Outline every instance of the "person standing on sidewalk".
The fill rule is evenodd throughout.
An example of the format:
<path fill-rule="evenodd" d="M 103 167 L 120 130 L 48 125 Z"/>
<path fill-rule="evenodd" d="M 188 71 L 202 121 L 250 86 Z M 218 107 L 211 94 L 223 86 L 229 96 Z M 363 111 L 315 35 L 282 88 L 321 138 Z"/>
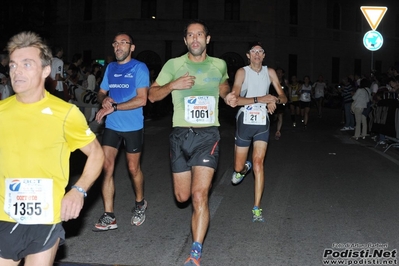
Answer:
<path fill-rule="evenodd" d="M 68 102 L 70 99 L 68 89 L 66 85 L 67 84 L 64 84 L 65 79 L 64 74 L 64 63 L 62 59 L 62 58 L 64 51 L 62 47 L 60 46 L 55 46 L 53 49 L 53 59 L 52 61 L 50 77 L 56 82 L 56 85 L 54 89 L 53 94 L 61 99 Z"/>
<path fill-rule="evenodd" d="M 237 70 L 232 91 L 239 96 L 237 105 L 242 106 L 238 112 L 236 118 L 235 150 L 234 155 L 234 171 L 232 177 L 232 184 L 238 184 L 241 182 L 252 166 L 251 162 L 247 160 L 249 149 L 253 141 L 253 151 L 252 155 L 254 176 L 255 176 L 254 189 L 254 206 L 252 210 L 252 222 L 264 222 L 260 205 L 264 189 L 264 163 L 270 131 L 270 122 L 268 114 L 272 114 L 276 111 L 277 105 L 286 103 L 287 99 L 275 70 L 262 65 L 265 56 L 265 52 L 260 42 L 252 43 L 246 54 L 250 64 Z M 278 96 L 277 97 L 269 93 L 270 84 L 272 84 Z"/>
<path fill-rule="evenodd" d="M 236 96 L 230 90 L 227 80 L 228 79 L 227 68 L 225 61 L 207 55 L 207 46 L 211 38 L 208 27 L 201 20 L 193 20 L 186 25 L 183 38 L 188 50 L 187 54 L 167 61 L 149 91 L 149 98 L 151 102 L 159 101 L 171 94 L 174 108 L 173 117 L 173 130 L 170 136 L 170 156 L 173 175 L 174 192 L 177 202 L 186 202 L 191 196 L 193 209 L 191 225 L 193 237 L 192 249 L 189 256 L 183 265 L 200 265 L 202 246 L 209 224 L 210 216 L 208 202 L 209 193 L 213 176 L 218 164 L 219 148 L 218 144 L 220 139 L 219 131 L 218 108 L 219 96 L 224 99 L 225 103 L 232 107 L 236 107 Z"/>
<path fill-rule="evenodd" d="M 60 99 L 46 91 L 44 85 L 46 77 L 50 74 L 52 57 L 50 48 L 45 44 L 40 36 L 32 32 L 21 32 L 10 39 L 7 46 L 10 57 L 10 76 L 15 94 L 0 102 L 0 162 L 0 265 L 19 265 L 23 258 L 26 265 L 53 265 L 58 248 L 65 240 L 65 233 L 62 223 L 78 217 L 83 206 L 86 193 L 101 173 L 104 155 L 95 134 L 91 131 L 84 116 L 77 107 Z M 69 181 L 70 153 L 79 148 L 87 157 L 82 174 L 66 194 L 65 189 Z"/>
<path fill-rule="evenodd" d="M 128 33 L 121 32 L 116 35 L 112 43 L 116 59 L 116 62 L 112 62 L 108 65 L 98 93 L 98 101 L 102 107 L 98 112 L 96 116 L 96 122 L 101 123 L 106 116 L 105 127 L 102 138 L 102 145 L 105 155 L 105 161 L 103 169 L 104 180 L 102 186 L 102 195 L 104 203 L 104 213 L 95 225 L 93 231 L 106 231 L 112 229 L 117 229 L 117 225 L 114 210 L 114 197 L 115 193 L 114 176 L 115 160 L 121 145 L 123 141 L 126 154 L 128 169 L 132 179 L 135 195 L 135 206 L 133 209 L 133 216 L 131 220 L 132 225 L 140 226 L 145 220 L 145 213 L 147 206 L 147 202 L 144 198 L 144 179 L 140 164 L 140 159 L 143 143 L 143 129 L 144 125 L 143 108 L 146 104 L 149 85 L 149 72 L 147 66 L 143 63 L 132 58 L 131 55 L 135 49 L 132 37 Z"/>
<path fill-rule="evenodd" d="M 342 94 L 344 109 L 345 121 L 344 127 L 339 130 L 343 131 L 354 130 L 355 124 L 355 119 L 351 109 L 353 98 L 352 98 L 355 92 L 352 85 L 351 86 L 352 80 L 348 77 L 346 77 L 342 79 L 343 87 L 341 94 Z"/>

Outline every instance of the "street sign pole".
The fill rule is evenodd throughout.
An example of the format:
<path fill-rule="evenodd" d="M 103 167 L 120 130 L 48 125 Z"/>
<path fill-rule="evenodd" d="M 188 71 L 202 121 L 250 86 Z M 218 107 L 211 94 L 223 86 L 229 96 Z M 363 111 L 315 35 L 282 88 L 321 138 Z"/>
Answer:
<path fill-rule="evenodd" d="M 360 8 L 370 26 L 372 30 L 366 33 L 363 39 L 363 43 L 366 48 L 371 51 L 371 71 L 375 70 L 374 69 L 374 52 L 381 48 L 383 41 L 383 37 L 376 29 L 381 21 L 386 12 L 388 8 L 381 6 L 361 6 Z"/>
<path fill-rule="evenodd" d="M 375 52 L 371 51 L 371 71 L 372 73 L 374 69 L 373 58 L 373 53 Z"/>

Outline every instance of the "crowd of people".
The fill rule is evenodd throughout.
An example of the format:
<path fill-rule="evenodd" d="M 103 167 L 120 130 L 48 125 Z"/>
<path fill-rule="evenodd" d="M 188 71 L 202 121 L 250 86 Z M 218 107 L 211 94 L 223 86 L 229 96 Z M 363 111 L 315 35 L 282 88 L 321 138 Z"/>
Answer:
<path fill-rule="evenodd" d="M 356 75 L 350 75 L 342 79 L 342 86 L 340 90 L 343 98 L 344 126 L 340 131 L 354 131 L 354 135 L 351 137 L 357 140 L 360 138 L 364 139 L 369 136 L 371 132 L 370 113 L 372 110 L 377 108 L 379 101 L 386 99 L 398 99 L 399 91 L 399 75 L 396 67 L 392 67 L 385 73 L 372 73 L 369 77 Z M 385 144 L 385 139 L 384 135 L 378 134 L 372 137 L 381 144 Z"/>
<path fill-rule="evenodd" d="M 265 182 L 264 164 L 273 118 L 277 125 L 275 139 L 281 139 L 284 114 L 289 110 L 292 126 L 307 129 L 311 105 L 315 103 L 318 118 L 322 118 L 324 101 L 328 87 L 321 74 L 313 84 L 308 75 L 299 80 L 295 75 L 288 81 L 282 68 L 273 69 L 264 65 L 265 51 L 260 41 L 252 43 L 244 53 L 249 63 L 237 71 L 230 89 L 226 61 L 207 55 L 207 45 L 211 40 L 210 30 L 202 20 L 189 21 L 184 29 L 183 38 L 188 51 L 184 55 L 168 60 L 157 75 L 152 74 L 144 63 L 131 57 L 136 46 L 133 37 L 125 32 L 116 33 L 112 41 L 115 61 L 109 60 L 104 68 L 95 62 L 85 66 L 81 54 L 75 54 L 70 63 L 62 61 L 63 49 L 54 45 L 52 51 L 36 33 L 22 32 L 12 37 L 7 46 L 8 53 L 0 56 L 0 83 L 9 85 L 12 91 L 0 104 L 0 123 L 13 125 L 9 127 L 0 127 L 0 143 L 0 180 L 3 188 L 0 192 L 0 265 L 18 265 L 22 259 L 26 265 L 52 265 L 59 245 L 65 242 L 65 233 L 61 223 L 78 217 L 88 191 L 102 172 L 103 177 L 101 189 L 104 211 L 94 224 L 93 231 L 102 232 L 118 228 L 114 211 L 115 179 L 114 174 L 116 158 L 123 144 L 134 192 L 131 224 L 138 227 L 145 222 L 148 203 L 144 195 L 144 176 L 140 163 L 143 148 L 144 108 L 148 102 L 155 103 L 169 97 L 173 103 L 172 131 L 169 136 L 170 156 L 174 195 L 178 202 L 186 202 L 191 199 L 192 207 L 191 227 L 192 235 L 192 246 L 184 265 L 200 265 L 205 237 L 210 223 L 209 195 L 213 177 L 218 165 L 219 153 L 219 100 L 232 108 L 237 107 L 234 158 L 231 181 L 233 185 L 238 185 L 252 168 L 254 176 L 254 203 L 251 210 L 252 222 L 264 222 L 261 205 Z M 376 75 L 373 79 L 345 77 L 342 81 L 342 106 L 345 116 L 345 125 L 341 130 L 355 130 L 354 138 L 366 137 L 368 132 L 366 110 L 370 103 L 384 97 L 386 91 L 394 93 L 398 90 L 397 73 L 393 70 L 388 83 L 380 80 Z M 66 190 L 69 179 L 69 155 L 78 148 L 88 157 L 83 171 L 76 183 Z M 78 89 L 94 94 L 98 109 L 87 116 L 73 104 Z M 88 124 L 92 119 L 105 125 L 100 144 Z M 253 148 L 251 157 L 252 161 L 248 159 L 251 144 Z"/>

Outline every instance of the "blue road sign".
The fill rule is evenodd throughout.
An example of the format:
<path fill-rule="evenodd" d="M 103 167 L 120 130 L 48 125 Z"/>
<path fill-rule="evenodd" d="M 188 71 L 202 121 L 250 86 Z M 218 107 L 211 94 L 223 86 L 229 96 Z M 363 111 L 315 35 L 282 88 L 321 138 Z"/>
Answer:
<path fill-rule="evenodd" d="M 371 51 L 375 51 L 381 48 L 383 44 L 383 38 L 381 34 L 377 31 L 373 30 L 372 31 L 368 31 L 364 36 L 363 41 L 364 46 L 369 50 Z"/>

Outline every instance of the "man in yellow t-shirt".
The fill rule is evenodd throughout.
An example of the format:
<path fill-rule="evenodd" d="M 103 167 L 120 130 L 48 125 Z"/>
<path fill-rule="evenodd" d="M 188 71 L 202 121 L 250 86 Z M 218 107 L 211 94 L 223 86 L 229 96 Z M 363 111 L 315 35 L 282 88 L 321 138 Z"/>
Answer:
<path fill-rule="evenodd" d="M 85 117 L 76 106 L 65 102 L 47 92 L 44 87 L 45 78 L 51 73 L 51 51 L 37 34 L 30 32 L 23 32 L 11 38 L 7 46 L 10 57 L 10 76 L 13 88 L 16 94 L 0 102 L 0 162 L 0 265 L 18 265 L 21 259 L 25 258 L 25 265 L 52 265 L 59 245 L 65 241 L 65 233 L 61 223 L 78 217 L 83 205 L 86 192 L 98 177 L 102 168 L 104 156 L 100 145 L 88 126 Z M 88 157 L 82 175 L 65 195 L 65 189 L 69 180 L 69 163 L 70 153 L 78 148 Z"/>

